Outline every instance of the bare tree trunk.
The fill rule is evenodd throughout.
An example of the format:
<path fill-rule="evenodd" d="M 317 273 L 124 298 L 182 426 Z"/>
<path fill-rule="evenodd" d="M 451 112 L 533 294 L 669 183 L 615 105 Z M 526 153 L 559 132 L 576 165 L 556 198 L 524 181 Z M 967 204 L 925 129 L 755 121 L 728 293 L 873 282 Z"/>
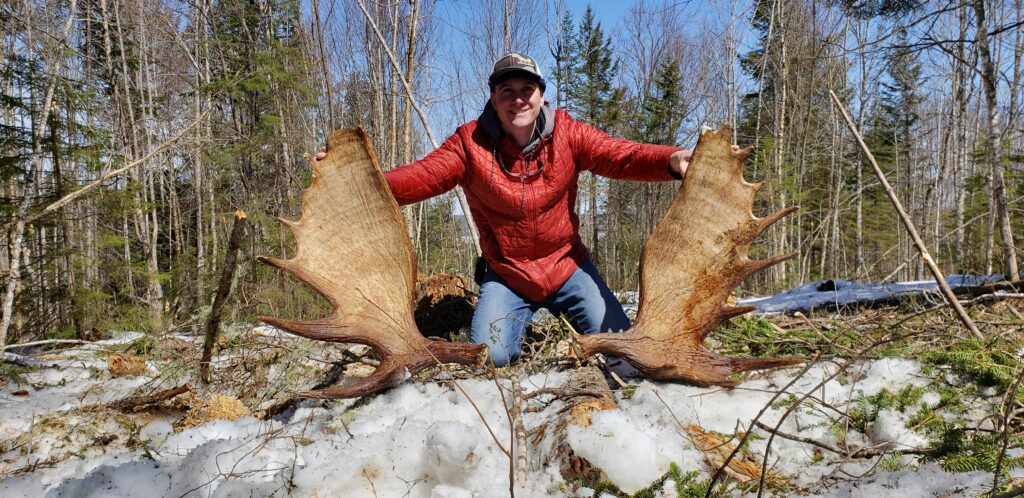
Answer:
<path fill-rule="evenodd" d="M 1005 190 L 1004 166 L 1001 159 L 1001 134 L 999 128 L 999 119 L 996 102 L 997 96 L 997 77 L 989 48 L 987 19 L 984 0 L 974 0 L 973 5 L 977 22 L 977 46 L 981 67 L 981 78 L 984 90 L 987 119 L 986 134 L 988 138 L 988 157 L 992 173 L 992 197 L 1001 237 L 1004 276 L 1012 281 L 1020 281 L 1013 236 Z"/>
<path fill-rule="evenodd" d="M 856 179 L 855 204 L 855 275 L 858 280 L 867 278 L 864 254 L 864 221 L 863 210 L 864 206 L 863 197 L 864 184 L 863 173 L 863 162 L 860 155 L 856 162 L 855 175 Z M 859 92 L 861 105 L 858 106 L 857 127 L 863 129 L 866 110 L 866 101 L 868 93 L 867 84 L 868 64 L 866 39 L 861 36 L 867 31 L 869 20 L 865 20 L 858 25 L 857 34 L 857 40 L 859 48 L 860 76 L 859 80 L 860 84 Z"/>
<path fill-rule="evenodd" d="M 77 267 L 76 249 L 74 247 L 74 233 L 73 226 L 66 212 L 61 212 L 59 216 L 59 222 L 61 237 L 61 243 L 64 247 L 63 260 L 65 266 L 64 273 L 66 277 L 67 301 L 69 308 L 68 313 L 78 339 L 85 339 L 85 333 L 80 306 L 79 292 L 76 275 Z M 60 198 L 64 195 L 64 186 L 65 180 L 62 169 L 62 162 L 59 154 L 57 134 L 52 126 L 49 133 L 54 174 L 55 193 Z M 75 122 L 69 117 L 68 124 Z M 69 132 L 73 132 L 73 129 L 69 128 Z"/>
<path fill-rule="evenodd" d="M 953 98 L 954 127 L 956 128 L 956 163 L 954 173 L 954 181 L 957 188 L 955 213 L 956 229 L 955 267 L 960 271 L 964 263 L 964 247 L 965 243 L 964 216 L 966 197 L 966 189 L 963 184 L 967 176 L 967 107 L 968 103 L 967 88 L 968 83 L 967 72 L 967 67 L 964 62 L 965 42 L 960 40 L 956 45 L 956 57 L 954 57 Z M 959 39 L 965 41 L 969 22 L 967 6 L 963 5 L 959 10 Z"/>
<path fill-rule="evenodd" d="M 778 96 L 776 96 L 776 110 L 774 118 L 775 126 L 775 140 L 773 152 L 773 160 L 776 178 L 772 180 L 778 185 L 776 191 L 776 206 L 773 206 L 773 211 L 787 205 L 787 197 L 783 183 L 784 173 L 783 167 L 785 155 L 788 86 L 787 65 L 786 27 L 784 21 L 787 16 L 779 15 L 779 44 L 778 79 L 781 83 Z M 782 254 L 786 252 L 787 228 L 789 224 L 789 220 L 783 220 L 775 225 L 773 244 L 775 254 Z M 790 263 L 784 262 L 772 267 L 770 271 L 773 278 L 772 286 L 782 285 L 785 281 L 785 276 Z M 780 0 L 779 5 L 780 14 L 783 7 Z"/>
<path fill-rule="evenodd" d="M 823 246 L 823 260 L 820 272 L 822 278 L 831 278 L 840 274 L 841 268 L 839 261 L 839 252 L 841 236 L 840 217 L 841 207 L 840 203 L 843 187 L 842 160 L 838 157 L 842 151 L 839 132 L 840 132 L 838 118 L 835 114 L 834 108 L 830 107 L 831 138 L 832 142 L 830 158 L 832 175 L 831 204 L 830 222 L 831 230 L 830 237 L 825 237 L 825 242 Z M 831 263 L 827 268 L 824 262 L 826 259 Z M 831 237 L 832 243 L 830 252 L 828 242 Z"/>
<path fill-rule="evenodd" d="M 512 0 L 503 0 L 503 38 L 505 53 L 510 53 L 513 51 L 512 42 L 512 36 L 510 22 L 511 20 Z"/>
<path fill-rule="evenodd" d="M 390 77 L 387 81 L 388 89 L 387 105 L 389 109 L 389 120 L 388 124 L 390 147 L 387 153 L 388 161 L 387 168 L 392 168 L 398 165 L 399 149 L 398 141 L 399 135 L 398 110 L 399 95 L 397 90 L 400 85 L 399 79 L 404 77 L 398 68 L 391 68 Z M 400 15 L 399 4 L 395 3 L 390 15 L 391 24 L 390 43 L 391 53 L 399 53 L 398 48 L 400 38 L 399 33 L 399 19 Z"/>
<path fill-rule="evenodd" d="M 727 71 L 727 89 L 729 102 L 728 109 L 728 121 L 733 130 L 734 135 L 733 140 L 735 144 L 737 140 L 736 134 L 738 130 L 739 92 L 739 85 L 736 72 L 736 68 L 738 57 L 738 46 L 739 41 L 736 31 L 736 24 L 739 20 L 737 13 L 738 4 L 737 0 L 730 1 L 730 15 L 726 38 L 728 60 Z"/>
<path fill-rule="evenodd" d="M 329 68 L 329 60 L 325 51 L 323 25 L 321 22 L 319 14 L 319 0 L 312 0 L 311 10 L 315 29 L 314 33 L 317 41 L 326 96 L 328 111 L 328 117 L 327 130 L 332 130 L 337 122 L 335 118 L 333 94 L 332 92 L 333 82 Z"/>
<path fill-rule="evenodd" d="M 408 10 L 405 79 L 411 87 L 415 87 L 414 82 L 416 68 L 417 32 L 419 12 L 419 0 L 409 0 Z M 402 164 L 409 164 L 413 157 L 413 147 L 411 130 L 412 126 L 412 97 L 408 95 L 404 101 L 402 119 L 402 137 L 401 144 L 402 156 L 401 160 Z M 419 232 L 416 228 L 415 212 L 412 205 L 403 207 L 403 213 L 405 217 L 410 236 L 413 241 L 414 247 L 418 246 L 418 238 Z"/>
<path fill-rule="evenodd" d="M 205 217 L 206 205 L 204 201 L 205 189 L 205 175 L 204 160 L 205 148 L 210 130 L 209 121 L 205 120 L 197 126 L 195 136 L 193 175 L 193 198 L 196 206 L 195 221 L 196 266 L 194 275 L 195 285 L 195 299 L 198 307 L 204 304 L 206 261 L 205 236 L 206 232 Z M 199 119 L 203 112 L 210 107 L 210 98 L 203 96 L 199 89 L 210 82 L 210 59 L 207 44 L 209 37 L 209 29 L 208 20 L 209 16 L 207 0 L 199 0 L 194 3 L 193 18 L 195 38 L 193 44 L 197 63 L 194 80 L 193 102 L 195 119 Z"/>
<path fill-rule="evenodd" d="M 591 256 L 595 265 L 599 267 L 603 259 L 603 255 L 599 249 L 600 238 L 598 222 L 597 194 L 598 188 L 598 179 L 596 174 L 589 174 L 588 191 L 588 200 L 589 220 L 591 231 L 591 238 L 590 242 Z"/>
<path fill-rule="evenodd" d="M 1015 30 L 1012 78 L 1010 84 L 1009 94 L 1010 98 L 1009 105 L 1009 115 L 1007 120 L 1008 134 L 1008 143 L 1011 151 L 1020 146 L 1019 139 L 1021 135 L 1022 127 L 1020 123 L 1020 111 L 1019 104 L 1021 96 L 1022 86 L 1024 55 L 1024 25 L 1019 24 Z M 1015 11 L 1016 19 L 1020 20 L 1024 19 L 1024 0 L 1015 0 Z M 1019 156 L 1019 152 L 1012 152 Z"/>
<path fill-rule="evenodd" d="M 147 300 L 149 304 L 152 324 L 159 329 L 163 321 L 164 305 L 163 301 L 164 295 L 159 266 L 159 211 L 154 207 L 148 207 L 145 213 L 149 230 L 147 232 L 147 275 L 148 281 Z M 154 107 L 152 92 L 155 85 L 151 75 L 151 50 L 148 40 L 146 22 L 140 22 L 137 31 L 141 37 L 138 52 L 141 64 L 137 78 L 139 98 L 143 104 L 142 115 L 142 133 L 147 150 L 153 150 L 152 135 L 145 127 L 145 123 L 156 121 L 152 114 Z M 156 167 L 145 170 L 144 180 L 144 195 L 147 200 L 147 206 L 164 205 L 164 199 L 158 199 L 157 191 L 158 187 L 157 178 L 163 178 L 160 165 L 167 162 L 157 156 Z M 136 4 L 136 8 L 144 8 L 144 4 Z M 142 14 L 138 14 L 141 20 Z"/>
<path fill-rule="evenodd" d="M 54 61 L 49 83 L 45 92 L 39 116 L 33 119 L 32 136 L 32 154 L 29 160 L 30 168 L 26 175 L 26 184 L 23 198 L 19 200 L 18 208 L 15 216 L 17 220 L 12 232 L 7 236 L 11 242 L 11 256 L 8 269 L 7 285 L 0 309 L 4 316 L 0 321 L 0 346 L 5 345 L 12 318 L 14 295 L 20 280 L 20 265 L 23 247 L 26 215 L 31 199 L 30 192 L 36 174 L 41 168 L 43 150 L 41 144 L 47 122 L 53 106 L 53 98 L 62 62 Z M 64 25 L 62 36 L 59 41 L 62 45 L 68 38 L 75 16 L 77 4 L 75 0 L 70 0 L 67 19 Z M 27 24 L 31 36 L 32 24 L 30 20 Z"/>

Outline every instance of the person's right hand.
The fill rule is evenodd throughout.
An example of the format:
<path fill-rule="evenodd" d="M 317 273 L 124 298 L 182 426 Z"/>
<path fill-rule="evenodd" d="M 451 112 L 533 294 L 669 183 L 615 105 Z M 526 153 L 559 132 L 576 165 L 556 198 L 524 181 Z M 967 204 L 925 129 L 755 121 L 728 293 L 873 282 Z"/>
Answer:
<path fill-rule="evenodd" d="M 323 160 L 327 155 L 327 146 L 325 145 L 319 150 L 315 156 L 315 160 L 318 161 Z"/>

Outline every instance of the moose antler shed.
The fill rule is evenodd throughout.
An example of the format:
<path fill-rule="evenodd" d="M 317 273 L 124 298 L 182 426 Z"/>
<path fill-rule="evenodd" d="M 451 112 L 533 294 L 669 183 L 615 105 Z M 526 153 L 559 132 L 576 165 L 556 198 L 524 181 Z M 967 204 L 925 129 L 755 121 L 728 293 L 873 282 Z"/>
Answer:
<path fill-rule="evenodd" d="M 313 163 L 313 181 L 303 195 L 302 214 L 298 221 L 280 220 L 292 230 L 298 249 L 289 261 L 261 256 L 260 260 L 289 272 L 328 299 L 334 310 L 324 318 L 303 321 L 262 316 L 260 320 L 299 336 L 316 340 L 364 344 L 378 350 L 382 363 L 369 377 L 344 386 L 297 393 L 299 397 L 338 398 L 362 396 L 393 387 L 421 369 L 440 363 L 480 364 L 485 357 L 484 346 L 425 339 L 414 325 L 416 259 L 399 207 L 389 190 L 370 141 L 361 129 L 337 131 L 329 136 L 327 158 Z M 637 320 L 627 332 L 584 335 L 578 339 L 583 356 L 601 353 L 620 356 L 649 378 L 703 385 L 732 385 L 732 373 L 797 364 L 801 358 L 734 358 L 717 355 L 703 347 L 704 338 L 725 319 L 751 311 L 753 307 L 727 307 L 727 295 L 747 276 L 792 256 L 786 255 L 763 260 L 750 260 L 747 253 L 753 240 L 772 223 L 796 209 L 791 207 L 759 219 L 750 213 L 758 185 L 745 182 L 741 170 L 752 149 L 732 152 L 730 127 L 701 134 L 682 185 L 662 220 L 645 244 L 640 266 L 640 299 Z"/>

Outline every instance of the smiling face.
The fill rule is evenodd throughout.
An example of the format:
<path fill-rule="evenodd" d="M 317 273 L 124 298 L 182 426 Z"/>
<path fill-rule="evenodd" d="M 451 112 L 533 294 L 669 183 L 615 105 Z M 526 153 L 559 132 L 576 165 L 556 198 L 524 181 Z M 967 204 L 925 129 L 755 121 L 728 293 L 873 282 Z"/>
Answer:
<path fill-rule="evenodd" d="M 513 137 L 520 146 L 525 146 L 532 136 L 535 122 L 540 113 L 543 102 L 543 95 L 537 82 L 525 78 L 513 77 L 495 85 L 491 95 L 491 103 L 497 114 L 505 132 Z"/>

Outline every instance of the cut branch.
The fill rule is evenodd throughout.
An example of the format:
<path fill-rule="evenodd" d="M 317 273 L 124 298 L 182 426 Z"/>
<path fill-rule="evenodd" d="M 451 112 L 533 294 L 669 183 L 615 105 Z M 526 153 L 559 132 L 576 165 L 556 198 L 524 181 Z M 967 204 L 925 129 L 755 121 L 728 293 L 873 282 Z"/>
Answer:
<path fill-rule="evenodd" d="M 244 211 L 238 210 L 235 215 L 234 224 L 228 243 L 227 250 L 222 268 L 221 278 L 211 309 L 206 329 L 203 351 L 200 362 L 200 376 L 203 382 L 208 384 L 210 380 L 210 364 L 212 357 L 213 349 L 218 337 L 223 306 L 229 294 L 237 265 L 237 254 L 246 223 L 246 215 Z"/>

